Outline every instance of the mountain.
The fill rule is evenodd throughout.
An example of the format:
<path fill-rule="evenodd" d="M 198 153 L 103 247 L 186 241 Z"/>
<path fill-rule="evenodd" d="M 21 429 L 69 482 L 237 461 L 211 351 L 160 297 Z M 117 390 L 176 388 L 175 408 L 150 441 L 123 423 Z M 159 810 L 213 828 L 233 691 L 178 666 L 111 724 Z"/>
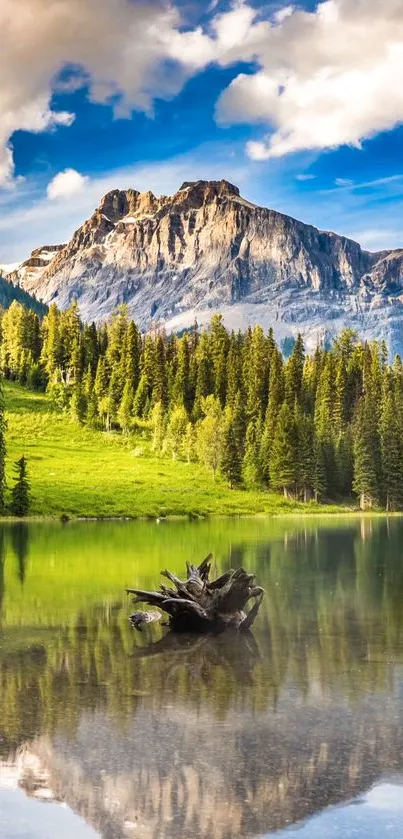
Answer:
<path fill-rule="evenodd" d="M 13 266 L 8 266 L 9 270 L 7 271 L 7 266 L 0 266 L 0 274 L 3 267 L 3 273 L 7 274 L 7 279 L 18 285 L 35 286 L 35 281 L 37 281 L 43 272 L 49 265 L 59 251 L 66 246 L 62 245 L 47 245 L 37 248 L 33 251 L 28 259 L 21 263 L 14 264 Z"/>
<path fill-rule="evenodd" d="M 38 249 L 13 275 L 27 291 L 35 294 L 48 304 L 54 301 L 61 309 L 77 298 L 83 318 L 105 320 L 117 305 L 126 303 L 133 317 L 144 330 L 154 321 L 163 322 L 168 330 L 181 330 L 197 320 L 205 324 L 215 311 L 220 311 L 229 327 L 237 328 L 256 323 L 273 326 L 278 340 L 302 331 L 310 347 L 349 326 L 369 338 L 387 338 L 392 350 L 403 350 L 403 250 L 370 253 L 348 238 L 319 230 L 278 212 L 257 206 L 241 197 L 238 188 L 223 180 L 185 182 L 173 196 L 156 198 L 151 192 L 140 193 L 134 190 L 109 192 L 91 217 L 77 230 L 68 244 Z"/>
<path fill-rule="evenodd" d="M 40 315 L 44 315 L 47 310 L 47 306 L 38 300 L 18 285 L 11 281 L 10 277 L 6 275 L 6 271 L 9 266 L 0 266 L 0 308 L 5 309 L 9 308 L 12 302 L 16 301 L 31 309 Z"/>

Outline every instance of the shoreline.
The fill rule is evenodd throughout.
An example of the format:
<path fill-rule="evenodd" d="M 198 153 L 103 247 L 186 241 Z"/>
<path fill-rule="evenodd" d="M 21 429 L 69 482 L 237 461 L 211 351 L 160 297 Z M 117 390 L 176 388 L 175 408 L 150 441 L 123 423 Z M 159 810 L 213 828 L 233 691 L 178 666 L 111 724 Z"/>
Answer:
<path fill-rule="evenodd" d="M 98 515 L 79 516 L 66 514 L 65 519 L 62 515 L 36 515 L 21 517 L 5 516 L 0 519 L 0 524 L 15 524 L 58 523 L 63 526 L 79 523 L 114 523 L 152 522 L 160 524 L 167 522 L 199 522 L 223 520 L 249 520 L 254 519 L 259 520 L 317 518 L 329 518 L 342 517 L 348 519 L 379 519 L 403 518 L 403 512 L 369 511 L 363 511 L 356 509 L 350 511 L 346 509 L 321 509 L 304 511 L 300 510 L 271 513 L 209 513 L 196 515 L 192 513 L 182 513 L 163 515 L 148 514 L 112 516 Z"/>

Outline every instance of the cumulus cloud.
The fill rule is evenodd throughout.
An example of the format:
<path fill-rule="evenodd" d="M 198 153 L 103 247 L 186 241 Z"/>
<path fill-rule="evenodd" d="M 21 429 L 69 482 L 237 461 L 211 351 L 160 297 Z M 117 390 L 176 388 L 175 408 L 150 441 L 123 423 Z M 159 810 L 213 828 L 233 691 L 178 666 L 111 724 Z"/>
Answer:
<path fill-rule="evenodd" d="M 208 31 L 200 27 L 186 28 L 179 9 L 165 0 L 21 0 L 0 0 L 0 30 L 2 34 L 2 47 L 0 55 L 0 185 L 10 182 L 13 176 L 13 156 L 10 140 L 14 132 L 20 129 L 37 132 L 72 123 L 75 114 L 58 112 L 51 106 L 53 90 L 72 91 L 87 85 L 91 101 L 102 103 L 112 102 L 117 116 L 129 116 L 134 108 L 151 114 L 155 97 L 168 98 L 174 96 L 189 77 L 212 62 L 227 64 L 253 53 L 256 40 L 262 40 L 267 24 L 255 21 L 256 12 L 242 1 L 225 13 L 212 12 Z"/>
<path fill-rule="evenodd" d="M 170 98 L 180 90 L 187 79 L 210 64 L 228 66 L 239 61 L 253 62 L 257 70 L 239 74 L 219 98 L 216 117 L 220 123 L 248 122 L 265 124 L 269 133 L 262 141 L 248 144 L 248 153 L 255 161 L 280 156 L 303 149 L 324 149 L 347 143 L 359 147 L 363 139 L 403 122 L 403 86 L 398 83 L 403 71 L 403 0 L 324 0 L 311 12 L 286 3 L 277 13 L 264 15 L 246 2 L 235 0 L 232 8 L 220 14 L 213 5 L 208 25 L 187 28 L 180 9 L 164 0 L 17 0 L 0 0 L 0 30 L 3 36 L 0 57 L 0 185 L 13 178 L 12 134 L 19 129 L 37 132 L 71 124 L 75 114 L 56 111 L 52 104 L 52 93 L 58 86 L 66 92 L 85 85 L 93 102 L 112 102 L 117 115 L 126 116 L 137 108 L 151 114 L 155 97 Z"/>
<path fill-rule="evenodd" d="M 15 131 L 21 129 L 34 132 L 44 131 L 58 125 L 69 125 L 74 118 L 73 114 L 56 112 L 51 106 L 52 93 L 61 69 L 68 65 L 75 68 L 74 86 L 88 84 L 90 98 L 98 103 L 113 100 L 117 108 L 128 113 L 135 108 L 151 111 L 153 96 L 170 96 L 179 90 L 186 77 L 207 60 L 211 54 L 210 41 L 200 30 L 188 33 L 179 31 L 180 17 L 176 9 L 153 2 L 134 3 L 129 0 L 17 0 L 0 0 L 0 30 L 2 34 L 2 48 L 0 52 L 0 183 L 4 184 L 13 177 L 13 158 L 10 139 Z M 169 71 L 163 65 L 167 59 L 173 59 L 174 66 Z"/>
<path fill-rule="evenodd" d="M 260 37 L 254 46 L 259 67 L 256 73 L 238 75 L 219 99 L 217 117 L 221 123 L 252 122 L 267 124 L 271 131 L 263 141 L 250 143 L 247 150 L 252 159 L 261 160 L 305 149 L 325 149 L 347 144 L 360 148 L 363 140 L 379 132 L 391 129 L 403 121 L 403 89 L 398 81 L 403 75 L 403 3 L 399 0 L 328 0 L 317 5 L 313 13 L 287 7 L 286 14 L 260 28 Z M 258 25 L 252 23 L 255 33 Z"/>
<path fill-rule="evenodd" d="M 82 191 L 89 180 L 88 177 L 82 175 L 75 170 L 70 168 L 59 173 L 49 182 L 47 189 L 47 195 L 50 200 L 65 199 L 70 197 Z"/>

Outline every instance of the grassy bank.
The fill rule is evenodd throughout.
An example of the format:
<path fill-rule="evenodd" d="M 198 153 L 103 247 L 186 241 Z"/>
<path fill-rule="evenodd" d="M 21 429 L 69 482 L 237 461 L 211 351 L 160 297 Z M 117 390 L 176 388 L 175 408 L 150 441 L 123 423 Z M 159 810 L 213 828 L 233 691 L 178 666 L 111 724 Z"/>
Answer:
<path fill-rule="evenodd" d="M 44 395 L 29 392 L 14 384 L 7 384 L 5 390 L 8 424 L 7 441 L 10 484 L 12 463 L 24 453 L 29 461 L 29 470 L 32 487 L 32 516 L 58 516 L 65 513 L 71 516 L 119 516 L 232 515 L 277 514 L 295 512 L 323 512 L 324 508 L 314 504 L 307 506 L 267 492 L 254 492 L 229 489 L 223 479 L 219 478 L 215 481 L 211 473 L 197 463 L 189 464 L 153 456 L 149 441 L 141 437 L 128 438 L 116 433 L 104 433 L 83 428 L 65 416 L 54 411 Z M 325 511 L 343 512 L 347 508 L 333 507 Z"/>

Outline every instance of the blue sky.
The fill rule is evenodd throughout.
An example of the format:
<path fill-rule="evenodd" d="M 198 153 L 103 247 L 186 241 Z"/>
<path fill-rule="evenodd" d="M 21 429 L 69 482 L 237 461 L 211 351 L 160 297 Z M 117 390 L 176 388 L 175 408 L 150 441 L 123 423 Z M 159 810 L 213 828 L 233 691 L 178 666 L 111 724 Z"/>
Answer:
<path fill-rule="evenodd" d="M 331 0 L 298 4 L 249 2 L 209 3 L 183 0 L 169 7 L 158 0 L 63 0 L 20 0 L 18 19 L 11 0 L 5 0 L 0 10 L 0 24 L 8 42 L 0 60 L 0 265 L 22 260 L 35 246 L 65 241 L 92 211 L 105 191 L 115 187 L 150 188 L 157 194 L 174 192 L 184 180 L 225 177 L 238 185 L 246 198 L 318 225 L 356 238 L 371 250 L 403 245 L 400 219 L 403 208 L 403 96 L 398 79 L 403 66 L 403 2 L 393 0 Z"/>

